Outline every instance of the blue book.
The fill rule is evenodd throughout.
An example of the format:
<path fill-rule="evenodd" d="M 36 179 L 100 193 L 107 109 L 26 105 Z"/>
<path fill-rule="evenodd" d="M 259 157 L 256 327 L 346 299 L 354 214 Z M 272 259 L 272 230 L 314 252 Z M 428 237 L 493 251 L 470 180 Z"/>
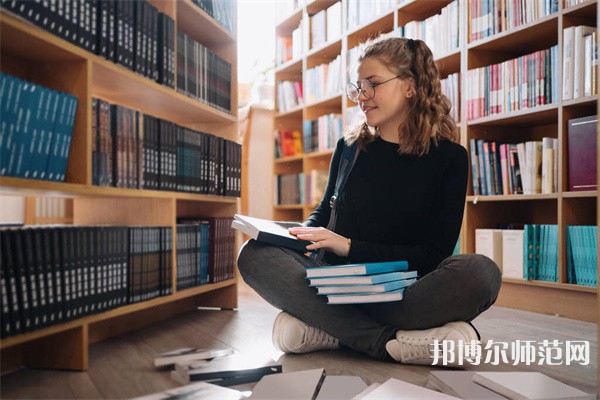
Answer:
<path fill-rule="evenodd" d="M 349 285 L 327 286 L 323 286 L 317 287 L 317 294 L 327 295 L 332 294 L 346 294 L 369 293 L 382 293 L 394 291 L 402 288 L 407 287 L 416 282 L 416 277 L 411 279 L 406 279 L 387 282 L 379 284 L 365 285 Z"/>
<path fill-rule="evenodd" d="M 392 261 L 390 262 L 362 263 L 354 264 L 333 265 L 306 269 L 307 278 L 323 277 L 359 275 L 358 276 L 400 271 L 406 271 L 408 268 L 408 261 Z"/>
<path fill-rule="evenodd" d="M 413 278 L 417 277 L 417 271 L 406 271 L 402 272 L 395 272 L 362 276 L 348 276 L 336 277 L 314 278 L 309 278 L 309 286 L 316 286 L 347 285 L 366 285 L 379 284 L 394 281 Z"/>
<path fill-rule="evenodd" d="M 328 304 L 352 304 L 375 303 L 397 301 L 402 300 L 405 287 L 397 290 L 385 293 L 374 293 L 352 294 L 340 294 L 328 295 Z"/>

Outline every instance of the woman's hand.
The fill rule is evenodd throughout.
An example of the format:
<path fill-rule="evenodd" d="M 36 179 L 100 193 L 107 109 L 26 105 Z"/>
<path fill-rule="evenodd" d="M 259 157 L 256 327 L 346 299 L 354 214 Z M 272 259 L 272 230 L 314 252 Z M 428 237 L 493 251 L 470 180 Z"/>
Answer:
<path fill-rule="evenodd" d="M 324 249 L 333 253 L 339 256 L 345 257 L 348 256 L 350 249 L 350 239 L 337 234 L 323 227 L 299 227 L 295 228 L 290 228 L 289 233 L 296 236 L 299 239 L 315 242 L 306 247 L 307 250 L 313 250 Z"/>

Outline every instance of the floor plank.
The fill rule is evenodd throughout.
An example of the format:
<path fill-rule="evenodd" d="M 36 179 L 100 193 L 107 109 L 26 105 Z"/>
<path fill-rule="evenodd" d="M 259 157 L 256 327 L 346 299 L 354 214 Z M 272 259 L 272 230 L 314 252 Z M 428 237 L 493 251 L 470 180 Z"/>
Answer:
<path fill-rule="evenodd" d="M 92 345 L 90 349 L 90 368 L 85 373 L 23 369 L 4 375 L 0 379 L 0 397 L 19 399 L 100 399 L 117 399 L 133 397 L 179 386 L 166 371 L 157 371 L 152 367 L 153 358 L 157 353 L 181 347 L 233 348 L 242 353 L 268 355 L 281 362 L 285 371 L 289 372 L 323 367 L 329 375 L 359 375 L 366 383 L 383 382 L 391 377 L 424 386 L 429 372 L 436 367 L 403 365 L 373 359 L 349 350 L 323 352 L 300 355 L 289 355 L 276 351 L 271 342 L 272 324 L 278 312 L 242 283 L 238 310 L 226 311 L 210 309 L 200 309 L 125 335 Z M 492 365 L 470 366 L 466 369 L 502 371 L 514 370 L 539 371 L 592 394 L 596 391 L 597 361 L 597 328 L 595 324 L 499 307 L 493 307 L 473 322 L 481 334 L 484 342 L 490 339 L 497 343 L 524 340 L 586 340 L 590 342 L 590 365 L 584 366 L 578 364 L 553 366 L 543 365 Z"/>

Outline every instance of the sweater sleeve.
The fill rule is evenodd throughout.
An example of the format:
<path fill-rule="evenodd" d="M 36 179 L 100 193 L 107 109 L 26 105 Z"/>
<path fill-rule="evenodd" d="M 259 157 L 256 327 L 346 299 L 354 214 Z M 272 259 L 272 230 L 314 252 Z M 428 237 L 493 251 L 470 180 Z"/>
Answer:
<path fill-rule="evenodd" d="M 338 141 L 332 157 L 329 169 L 329 174 L 325 192 L 323 197 L 318 205 L 303 224 L 304 226 L 311 227 L 327 227 L 331 212 L 331 208 L 329 203 L 332 196 L 334 194 L 341 155 L 343 151 L 344 139 L 342 138 L 338 140 Z"/>
<path fill-rule="evenodd" d="M 447 162 L 442 176 L 441 185 L 435 193 L 436 198 L 431 211 L 424 221 L 426 238 L 424 243 L 419 245 L 395 245 L 376 243 L 353 239 L 350 251 L 349 258 L 354 262 L 407 260 L 412 269 L 416 269 L 421 277 L 434 270 L 441 261 L 451 255 L 459 236 L 465 204 L 468 169 L 468 159 L 466 151 L 463 146 L 457 146 L 458 151 L 452 152 L 450 160 Z"/>

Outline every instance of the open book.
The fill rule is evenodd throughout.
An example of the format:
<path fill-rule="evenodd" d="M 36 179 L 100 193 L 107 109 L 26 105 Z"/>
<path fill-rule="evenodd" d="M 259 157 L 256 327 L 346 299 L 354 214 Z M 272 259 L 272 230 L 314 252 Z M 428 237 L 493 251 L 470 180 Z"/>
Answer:
<path fill-rule="evenodd" d="M 235 214 L 231 227 L 241 231 L 256 240 L 278 246 L 281 246 L 304 252 L 306 251 L 306 246 L 312 243 L 310 241 L 300 240 L 288 232 L 289 228 L 303 226 L 298 222 L 274 221 Z"/>

